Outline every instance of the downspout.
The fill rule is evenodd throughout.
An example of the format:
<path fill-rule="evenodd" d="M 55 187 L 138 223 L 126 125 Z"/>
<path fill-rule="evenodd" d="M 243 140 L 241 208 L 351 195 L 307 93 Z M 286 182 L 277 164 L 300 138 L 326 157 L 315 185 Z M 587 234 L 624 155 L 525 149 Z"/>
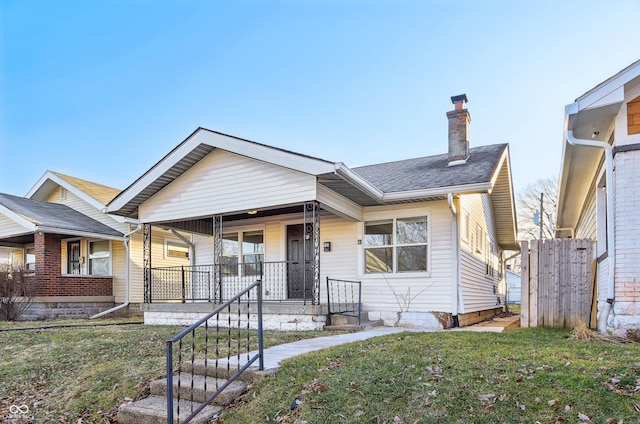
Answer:
<path fill-rule="evenodd" d="M 453 327 L 459 327 L 458 309 L 459 295 L 458 297 L 460 277 L 459 254 L 459 247 L 457 213 L 454 203 L 453 193 L 448 193 L 447 198 L 449 210 L 451 211 L 452 217 L 452 227 L 451 231 L 452 237 L 452 256 L 455 269 L 453 274 L 454 280 L 452 295 L 452 309 Z"/>
<path fill-rule="evenodd" d="M 605 154 L 606 180 L 606 203 L 607 225 L 607 249 L 609 261 L 608 266 L 607 298 L 603 307 L 598 316 L 597 323 L 598 331 L 603 334 L 607 334 L 607 323 L 615 298 L 615 230 L 614 207 L 613 163 L 613 154 L 611 145 L 605 142 L 583 139 L 576 139 L 573 135 L 572 130 L 567 130 L 566 135 L 566 139 L 571 145 L 578 146 L 582 146 L 603 149 Z"/>
<path fill-rule="evenodd" d="M 125 275 L 125 299 L 123 304 L 117 306 L 107 310 L 99 313 L 90 317 L 90 319 L 95 319 L 111 313 L 126 307 L 130 304 L 130 248 L 129 244 L 131 235 L 141 230 L 142 224 L 138 223 L 136 228 L 125 235 L 125 239 L 123 242 L 125 249 L 126 254 Z"/>

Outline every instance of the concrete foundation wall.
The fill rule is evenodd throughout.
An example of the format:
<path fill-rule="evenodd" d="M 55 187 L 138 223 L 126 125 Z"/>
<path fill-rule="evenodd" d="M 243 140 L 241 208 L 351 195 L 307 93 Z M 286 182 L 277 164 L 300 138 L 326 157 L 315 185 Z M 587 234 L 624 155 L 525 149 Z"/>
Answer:
<path fill-rule="evenodd" d="M 61 319 L 84 319 L 111 308 L 115 306 L 115 302 L 33 302 L 27 308 L 23 314 L 17 319 L 20 321 L 31 321 Z"/>

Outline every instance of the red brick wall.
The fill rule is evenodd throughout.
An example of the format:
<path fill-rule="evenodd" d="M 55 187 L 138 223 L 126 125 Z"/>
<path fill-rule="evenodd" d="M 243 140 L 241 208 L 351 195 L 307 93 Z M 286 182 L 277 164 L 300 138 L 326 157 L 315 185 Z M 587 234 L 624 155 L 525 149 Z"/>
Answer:
<path fill-rule="evenodd" d="M 81 275 L 74 276 L 62 275 L 61 264 L 61 244 L 62 236 L 57 235 L 36 233 L 34 238 L 35 244 L 36 268 L 34 296 L 113 296 L 113 284 L 112 277 Z"/>

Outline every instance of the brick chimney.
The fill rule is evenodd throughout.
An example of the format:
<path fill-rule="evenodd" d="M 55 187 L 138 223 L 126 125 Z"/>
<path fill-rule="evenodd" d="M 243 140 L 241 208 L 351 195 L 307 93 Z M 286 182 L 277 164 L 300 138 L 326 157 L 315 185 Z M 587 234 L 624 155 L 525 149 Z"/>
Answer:
<path fill-rule="evenodd" d="M 457 165 L 465 163 L 469 156 L 469 125 L 471 121 L 470 115 L 468 110 L 464 108 L 467 99 L 466 94 L 451 97 L 452 102 L 455 106 L 454 110 L 447 112 L 448 124 L 448 162 L 449 166 Z"/>

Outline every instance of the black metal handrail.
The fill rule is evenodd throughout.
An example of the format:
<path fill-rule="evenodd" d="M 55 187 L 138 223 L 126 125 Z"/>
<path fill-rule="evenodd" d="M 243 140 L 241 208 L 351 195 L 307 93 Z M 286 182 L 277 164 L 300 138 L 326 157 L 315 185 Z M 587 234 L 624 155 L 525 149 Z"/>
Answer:
<path fill-rule="evenodd" d="M 334 279 L 326 277 L 327 289 L 328 314 L 330 318 L 333 315 L 339 315 L 357 318 L 359 326 L 361 323 L 361 282 L 348 280 Z"/>
<path fill-rule="evenodd" d="M 215 353 L 216 390 L 204 402 L 194 409 L 190 409 L 190 414 L 181 423 L 188 423 L 210 403 L 248 368 L 258 360 L 260 370 L 264 370 L 262 315 L 262 297 L 261 280 L 259 279 L 251 285 L 187 328 L 171 339 L 166 341 L 167 411 L 167 423 L 174 424 L 174 402 L 173 383 L 174 379 L 173 352 L 176 342 L 178 346 L 177 379 L 178 385 L 176 418 L 180 418 L 181 377 L 183 366 L 183 339 L 191 334 L 190 359 L 192 373 L 193 373 L 196 354 L 196 330 L 204 326 L 204 363 L 205 371 L 204 392 L 206 397 L 207 389 L 206 381 L 209 351 L 209 321 L 215 319 Z M 249 301 L 252 290 L 256 292 L 257 304 L 257 337 L 258 349 L 257 353 L 250 357 L 250 315 Z M 218 364 L 221 360 L 219 353 L 220 329 L 227 327 L 227 356 L 225 361 L 227 368 L 226 378 L 227 382 L 218 386 Z M 241 327 L 242 303 L 243 297 L 246 298 L 246 343 L 241 347 Z M 237 368 L 232 376 L 230 367 L 232 356 L 237 358 Z M 193 405 L 193 374 L 191 375 L 190 399 Z M 220 315 L 223 311 L 228 316 L 226 323 L 220 321 Z M 231 356 L 232 346 L 232 336 L 237 337 L 232 347 L 237 349 L 236 354 Z M 246 362 L 241 367 L 241 357 L 246 349 Z M 232 321 L 231 317 L 234 312 L 237 316 L 237 320 Z M 232 335 L 232 328 L 236 324 L 236 332 Z M 238 306 L 232 311 L 233 305 Z"/>
<path fill-rule="evenodd" d="M 163 267 L 151 268 L 150 275 L 149 302 L 191 302 L 204 301 L 218 303 L 228 299 L 229 294 L 233 295 L 252 284 L 257 278 L 261 278 L 264 300 L 271 301 L 281 301 L 294 299 L 315 304 L 320 288 L 313 282 L 312 261 L 291 261 L 226 264 Z M 220 281 L 215 281 L 215 275 L 220 275 Z"/>

